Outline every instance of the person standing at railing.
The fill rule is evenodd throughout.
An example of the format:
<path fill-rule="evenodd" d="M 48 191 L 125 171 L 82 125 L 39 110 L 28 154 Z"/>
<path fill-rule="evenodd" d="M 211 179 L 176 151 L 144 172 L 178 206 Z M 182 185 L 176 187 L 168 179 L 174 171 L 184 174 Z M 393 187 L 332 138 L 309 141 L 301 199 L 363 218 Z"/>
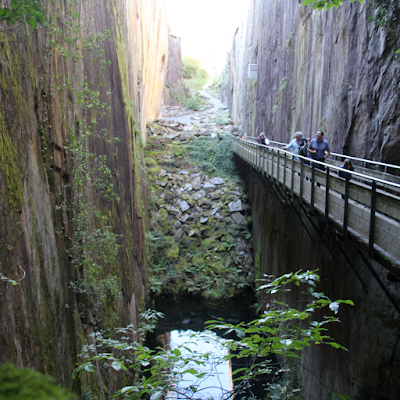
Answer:
<path fill-rule="evenodd" d="M 299 131 L 295 133 L 294 138 L 288 145 L 283 147 L 284 150 L 291 150 L 291 153 L 295 155 L 298 155 L 300 151 L 300 149 L 302 145 L 302 136 L 303 136 L 302 132 Z M 299 157 L 294 157 L 295 161 L 299 161 Z"/>
<path fill-rule="evenodd" d="M 319 130 L 316 134 L 316 138 L 312 139 L 308 147 L 308 151 L 311 155 L 311 158 L 318 161 L 325 162 L 325 160 L 330 154 L 330 147 L 328 142 L 324 138 L 324 132 Z M 317 164 L 315 166 L 316 168 L 324 170 L 324 166 Z"/>
<path fill-rule="evenodd" d="M 266 138 L 264 133 L 262 131 L 255 140 L 256 140 L 258 144 L 266 146 L 269 146 L 270 143 L 268 138 Z"/>
<path fill-rule="evenodd" d="M 351 180 L 351 173 L 347 172 L 348 171 L 354 171 L 354 168 L 350 159 L 345 159 L 343 163 L 344 164 L 339 167 L 340 168 L 344 170 L 338 170 L 337 172 L 339 177 L 346 179 L 346 176 L 349 175 L 349 180 Z"/>
<path fill-rule="evenodd" d="M 304 157 L 309 157 L 310 159 L 310 155 L 308 152 L 308 147 L 310 142 L 310 138 L 306 138 L 304 144 L 300 147 L 299 154 Z M 307 165 L 309 165 L 309 161 L 304 160 L 304 164 Z"/>

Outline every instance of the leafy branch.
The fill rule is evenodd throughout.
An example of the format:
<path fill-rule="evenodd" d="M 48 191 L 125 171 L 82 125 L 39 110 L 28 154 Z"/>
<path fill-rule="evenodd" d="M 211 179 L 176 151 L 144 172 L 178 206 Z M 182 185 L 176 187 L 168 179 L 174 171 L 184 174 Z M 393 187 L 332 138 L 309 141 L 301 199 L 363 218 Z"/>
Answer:
<path fill-rule="evenodd" d="M 18 267 L 23 271 L 23 275 L 21 279 L 15 280 L 9 278 L 5 276 L 1 273 L 0 274 L 0 280 L 5 281 L 3 282 L 8 282 L 15 286 L 15 285 L 19 285 L 19 281 L 20 282 L 24 279 L 26 275 L 26 271 L 20 266 Z"/>
<path fill-rule="evenodd" d="M 0 11 L 0 23 L 3 22 L 10 26 L 26 22 L 33 30 L 37 24 L 45 22 L 45 15 L 41 8 L 40 0 L 12 0 L 8 7 L 3 7 Z M 17 26 L 13 27 L 16 28 Z"/>
<path fill-rule="evenodd" d="M 346 0 L 304 0 L 302 4 L 300 5 L 304 6 L 311 5 L 312 3 L 312 8 L 313 10 L 317 9 L 320 11 L 325 8 L 329 11 L 332 7 L 337 8 Z M 351 3 L 357 1 L 361 4 L 362 4 L 364 0 L 350 0 Z"/>
<path fill-rule="evenodd" d="M 326 334 L 326 325 L 333 322 L 340 322 L 336 315 L 341 304 L 355 305 L 351 300 L 339 300 L 333 301 L 326 295 L 315 290 L 319 277 L 315 270 L 303 272 L 299 271 L 286 274 L 278 278 L 271 280 L 271 276 L 266 276 L 272 281 L 258 288 L 271 297 L 266 310 L 260 317 L 248 323 L 231 324 L 223 321 L 222 319 L 207 321 L 208 329 L 216 329 L 224 331 L 224 335 L 235 334 L 238 339 L 229 343 L 229 348 L 232 354 L 226 357 L 249 358 L 253 361 L 249 365 L 234 372 L 235 377 L 232 381 L 240 383 L 235 390 L 246 387 L 255 377 L 276 371 L 277 367 L 271 360 L 272 355 L 278 356 L 278 359 L 300 359 L 303 348 L 315 344 L 327 344 L 334 348 L 347 350 Z M 280 294 L 290 291 L 289 284 L 296 286 L 305 285 L 309 286 L 303 294 L 309 298 L 305 307 L 301 310 L 290 307 L 287 303 L 279 301 Z M 331 310 L 319 320 L 314 317 L 315 312 L 326 308 Z"/>

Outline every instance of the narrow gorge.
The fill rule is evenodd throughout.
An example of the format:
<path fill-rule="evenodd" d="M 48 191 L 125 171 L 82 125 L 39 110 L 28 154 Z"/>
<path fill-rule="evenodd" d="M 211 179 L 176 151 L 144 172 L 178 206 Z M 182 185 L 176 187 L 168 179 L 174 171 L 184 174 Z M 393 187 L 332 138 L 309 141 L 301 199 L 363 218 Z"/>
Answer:
<path fill-rule="evenodd" d="M 0 234 L 0 400 L 13 398 L 3 382 L 18 375 L 11 365 L 18 367 L 27 383 L 24 367 L 52 377 L 66 391 L 52 397 L 90 400 L 121 399 L 208 398 L 194 383 L 181 388 L 186 372 L 201 380 L 208 373 L 195 369 L 211 364 L 209 354 L 183 356 L 183 349 L 171 347 L 171 332 L 156 330 L 162 315 L 156 303 L 190 328 L 208 327 L 224 338 L 230 386 L 212 399 L 397 399 L 400 392 L 399 268 L 392 262 L 379 262 L 299 201 L 284 196 L 279 180 L 269 180 L 231 150 L 234 140 L 251 142 L 262 131 L 278 150 L 299 131 L 309 138 L 322 129 L 334 153 L 380 162 L 373 172 L 391 175 L 398 186 L 399 140 L 399 6 L 395 1 L 344 2 L 337 8 L 317 10 L 292 0 L 249 0 L 248 13 L 235 31 L 224 71 L 199 92 L 191 91 L 182 71 L 181 39 L 173 34 L 167 20 L 168 0 L 54 0 L 5 0 L 0 3 Z M 204 91 L 220 94 L 220 102 Z M 255 155 L 266 161 L 266 157 L 259 149 Z M 236 317 L 239 308 L 246 318 Z"/>

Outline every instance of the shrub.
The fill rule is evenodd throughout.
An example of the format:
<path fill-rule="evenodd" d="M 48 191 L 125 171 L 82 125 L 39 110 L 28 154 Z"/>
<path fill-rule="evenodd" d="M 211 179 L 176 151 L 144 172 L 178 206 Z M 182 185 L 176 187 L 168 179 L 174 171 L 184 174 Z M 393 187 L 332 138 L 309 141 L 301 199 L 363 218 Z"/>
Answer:
<path fill-rule="evenodd" d="M 50 399 L 57 400 L 73 400 L 74 396 L 59 386 L 52 377 L 38 373 L 30 369 L 20 369 L 13 365 L 8 364 L 0 367 L 0 400 L 20 400 L 24 399 L 35 400 L 46 400 Z"/>

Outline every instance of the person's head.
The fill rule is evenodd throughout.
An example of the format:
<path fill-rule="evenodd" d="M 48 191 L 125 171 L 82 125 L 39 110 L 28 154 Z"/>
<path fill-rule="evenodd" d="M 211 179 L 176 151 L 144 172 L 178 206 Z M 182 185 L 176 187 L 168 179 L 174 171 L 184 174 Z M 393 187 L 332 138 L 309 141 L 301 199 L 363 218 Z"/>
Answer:
<path fill-rule="evenodd" d="M 343 167 L 344 169 L 353 170 L 353 168 L 352 163 L 350 159 L 345 159 L 343 163 Z"/>
<path fill-rule="evenodd" d="M 311 139 L 310 138 L 306 138 L 306 145 L 308 146 L 310 142 Z"/>
<path fill-rule="evenodd" d="M 303 135 L 302 132 L 299 131 L 295 133 L 294 136 L 297 142 L 301 142 L 300 141 Z"/>
<path fill-rule="evenodd" d="M 262 131 L 259 135 L 259 137 L 263 138 L 264 136 L 265 138 L 265 135 Z"/>
<path fill-rule="evenodd" d="M 318 130 L 316 134 L 316 137 L 318 141 L 322 140 L 324 136 L 324 132 L 319 130 Z"/>

